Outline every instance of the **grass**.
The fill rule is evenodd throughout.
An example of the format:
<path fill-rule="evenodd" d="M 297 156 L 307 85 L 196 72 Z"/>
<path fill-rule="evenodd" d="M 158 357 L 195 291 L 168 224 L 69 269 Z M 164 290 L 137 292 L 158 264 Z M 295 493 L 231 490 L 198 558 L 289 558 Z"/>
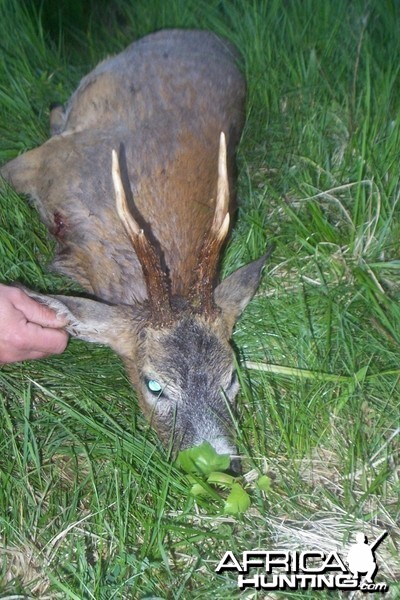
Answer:
<path fill-rule="evenodd" d="M 238 155 L 240 208 L 234 234 L 222 260 L 225 274 L 261 254 L 268 240 L 278 244 L 258 293 L 237 326 L 234 336 L 241 381 L 237 424 L 239 444 L 253 501 L 252 509 L 239 520 L 220 516 L 221 505 L 216 499 L 192 501 L 186 477 L 172 466 L 142 417 L 119 360 L 107 349 L 73 341 L 60 358 L 0 367 L 0 597 L 54 599 L 222 599 L 239 597 L 235 574 L 217 575 L 214 570 L 227 548 L 237 552 L 258 548 L 341 550 L 359 529 L 373 539 L 386 528 L 390 535 L 378 552 L 378 581 L 389 582 L 388 598 L 399 598 L 400 489 L 399 476 L 400 223 L 398 151 L 400 135 L 399 10 L 395 1 L 286 2 L 282 0 L 142 1 L 31 3 L 1 0 L 0 15 L 0 163 L 42 143 L 47 137 L 49 103 L 66 100 L 79 81 L 99 60 L 152 30 L 173 26 L 209 28 L 231 39 L 241 51 L 248 84 L 247 122 Z M 35 211 L 4 184 L 0 197 L 0 281 L 19 281 L 41 290 L 69 291 L 74 285 L 47 270 L 53 249 Z M 245 598 L 315 598 L 316 591 L 270 592 L 244 591 Z M 254 477 L 267 472 L 272 482 L 270 493 L 256 491 Z"/>

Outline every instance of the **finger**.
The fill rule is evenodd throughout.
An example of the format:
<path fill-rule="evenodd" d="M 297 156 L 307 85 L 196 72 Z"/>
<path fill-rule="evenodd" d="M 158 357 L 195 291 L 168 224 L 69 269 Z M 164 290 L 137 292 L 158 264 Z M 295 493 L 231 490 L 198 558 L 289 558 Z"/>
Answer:
<path fill-rule="evenodd" d="M 53 328 L 63 328 L 67 323 L 65 318 L 57 316 L 53 309 L 32 299 L 21 290 L 16 290 L 17 293 L 13 299 L 13 303 L 16 309 L 23 313 L 27 321 L 46 327 Z"/>
<path fill-rule="evenodd" d="M 43 327 L 29 321 L 26 325 L 26 335 L 24 343 L 26 351 L 38 352 L 46 355 L 53 354 L 61 354 L 65 349 L 68 342 L 68 334 L 64 331 L 56 329 Z"/>
<path fill-rule="evenodd" d="M 5 350 L 0 347 L 0 365 L 4 364 L 8 364 L 20 362 L 28 360 L 33 360 L 46 358 L 55 353 L 43 352 L 35 350 L 20 349 L 14 348 L 10 351 L 10 349 Z M 62 349 L 62 346 L 58 347 Z"/>

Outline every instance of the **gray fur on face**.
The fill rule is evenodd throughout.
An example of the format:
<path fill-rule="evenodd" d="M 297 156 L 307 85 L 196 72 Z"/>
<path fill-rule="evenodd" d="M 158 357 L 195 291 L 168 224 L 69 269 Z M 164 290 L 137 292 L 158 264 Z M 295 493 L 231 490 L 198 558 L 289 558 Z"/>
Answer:
<path fill-rule="evenodd" d="M 215 447 L 230 453 L 235 451 L 230 434 L 231 414 L 238 389 L 237 381 L 233 365 L 233 351 L 227 340 L 224 340 L 216 329 L 199 317 L 188 316 L 180 321 L 168 331 L 151 330 L 146 333 L 144 354 L 146 358 L 141 373 L 141 389 L 144 400 L 149 406 L 152 416 L 158 424 L 158 431 L 162 430 L 163 442 L 168 443 L 174 430 L 176 438 L 175 444 L 182 448 L 191 447 L 207 440 Z M 163 391 L 158 395 L 151 393 L 148 388 L 148 381 L 157 381 Z"/>

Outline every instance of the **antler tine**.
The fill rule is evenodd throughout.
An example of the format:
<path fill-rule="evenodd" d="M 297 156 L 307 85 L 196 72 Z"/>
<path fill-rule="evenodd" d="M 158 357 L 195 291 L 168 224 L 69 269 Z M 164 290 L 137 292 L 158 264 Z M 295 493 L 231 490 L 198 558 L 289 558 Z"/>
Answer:
<path fill-rule="evenodd" d="M 217 196 L 214 217 L 211 229 L 211 235 L 213 235 L 224 240 L 228 231 L 230 219 L 228 210 L 229 208 L 229 185 L 227 169 L 227 156 L 226 141 L 224 132 L 220 132 L 219 146 L 218 169 Z"/>
<path fill-rule="evenodd" d="M 133 238 L 140 234 L 141 230 L 129 210 L 126 195 L 123 186 L 121 177 L 119 160 L 118 155 L 114 148 L 112 151 L 112 176 L 114 187 L 117 212 L 133 244 L 134 243 Z"/>
<path fill-rule="evenodd" d="M 171 309 L 169 299 L 169 292 L 165 274 L 162 268 L 159 256 L 151 242 L 147 239 L 143 230 L 138 224 L 130 212 L 121 176 L 119 158 L 117 152 L 113 148 L 112 153 L 112 177 L 115 194 L 116 206 L 119 217 L 129 237 L 138 259 L 141 265 L 147 288 L 148 295 L 151 308 L 158 316 L 161 322 L 168 322 L 171 318 Z"/>
<path fill-rule="evenodd" d="M 220 251 L 229 229 L 230 220 L 229 209 L 229 186 L 227 164 L 227 154 L 225 134 L 221 131 L 219 143 L 218 170 L 217 195 L 213 220 L 208 236 L 204 240 L 199 259 L 198 275 L 198 279 L 193 291 L 192 295 L 194 302 L 198 307 L 199 312 L 210 315 L 214 313 L 215 307 L 213 293 Z"/>

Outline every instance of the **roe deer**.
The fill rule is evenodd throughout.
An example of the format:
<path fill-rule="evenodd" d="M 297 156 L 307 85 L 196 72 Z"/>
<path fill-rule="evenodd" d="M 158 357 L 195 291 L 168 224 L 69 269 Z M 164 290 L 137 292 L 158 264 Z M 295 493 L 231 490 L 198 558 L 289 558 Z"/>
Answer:
<path fill-rule="evenodd" d="M 230 339 L 235 321 L 255 293 L 266 256 L 241 268 L 217 285 L 217 270 L 220 251 L 228 232 L 233 202 L 234 154 L 244 121 L 245 82 L 236 65 L 237 53 L 231 45 L 210 32 L 186 30 L 164 30 L 141 39 L 116 56 L 105 60 L 83 79 L 65 107 L 55 107 L 51 113 L 51 138 L 41 146 L 7 163 L 0 172 L 19 192 L 31 195 L 43 220 L 58 243 L 53 268 L 79 282 L 91 297 L 48 296 L 27 292 L 68 318 L 67 332 L 80 339 L 108 345 L 122 357 L 131 381 L 138 391 L 140 406 L 166 446 L 173 440 L 174 451 L 209 441 L 219 453 L 236 454 L 231 434 L 230 417 L 238 387 Z"/>

